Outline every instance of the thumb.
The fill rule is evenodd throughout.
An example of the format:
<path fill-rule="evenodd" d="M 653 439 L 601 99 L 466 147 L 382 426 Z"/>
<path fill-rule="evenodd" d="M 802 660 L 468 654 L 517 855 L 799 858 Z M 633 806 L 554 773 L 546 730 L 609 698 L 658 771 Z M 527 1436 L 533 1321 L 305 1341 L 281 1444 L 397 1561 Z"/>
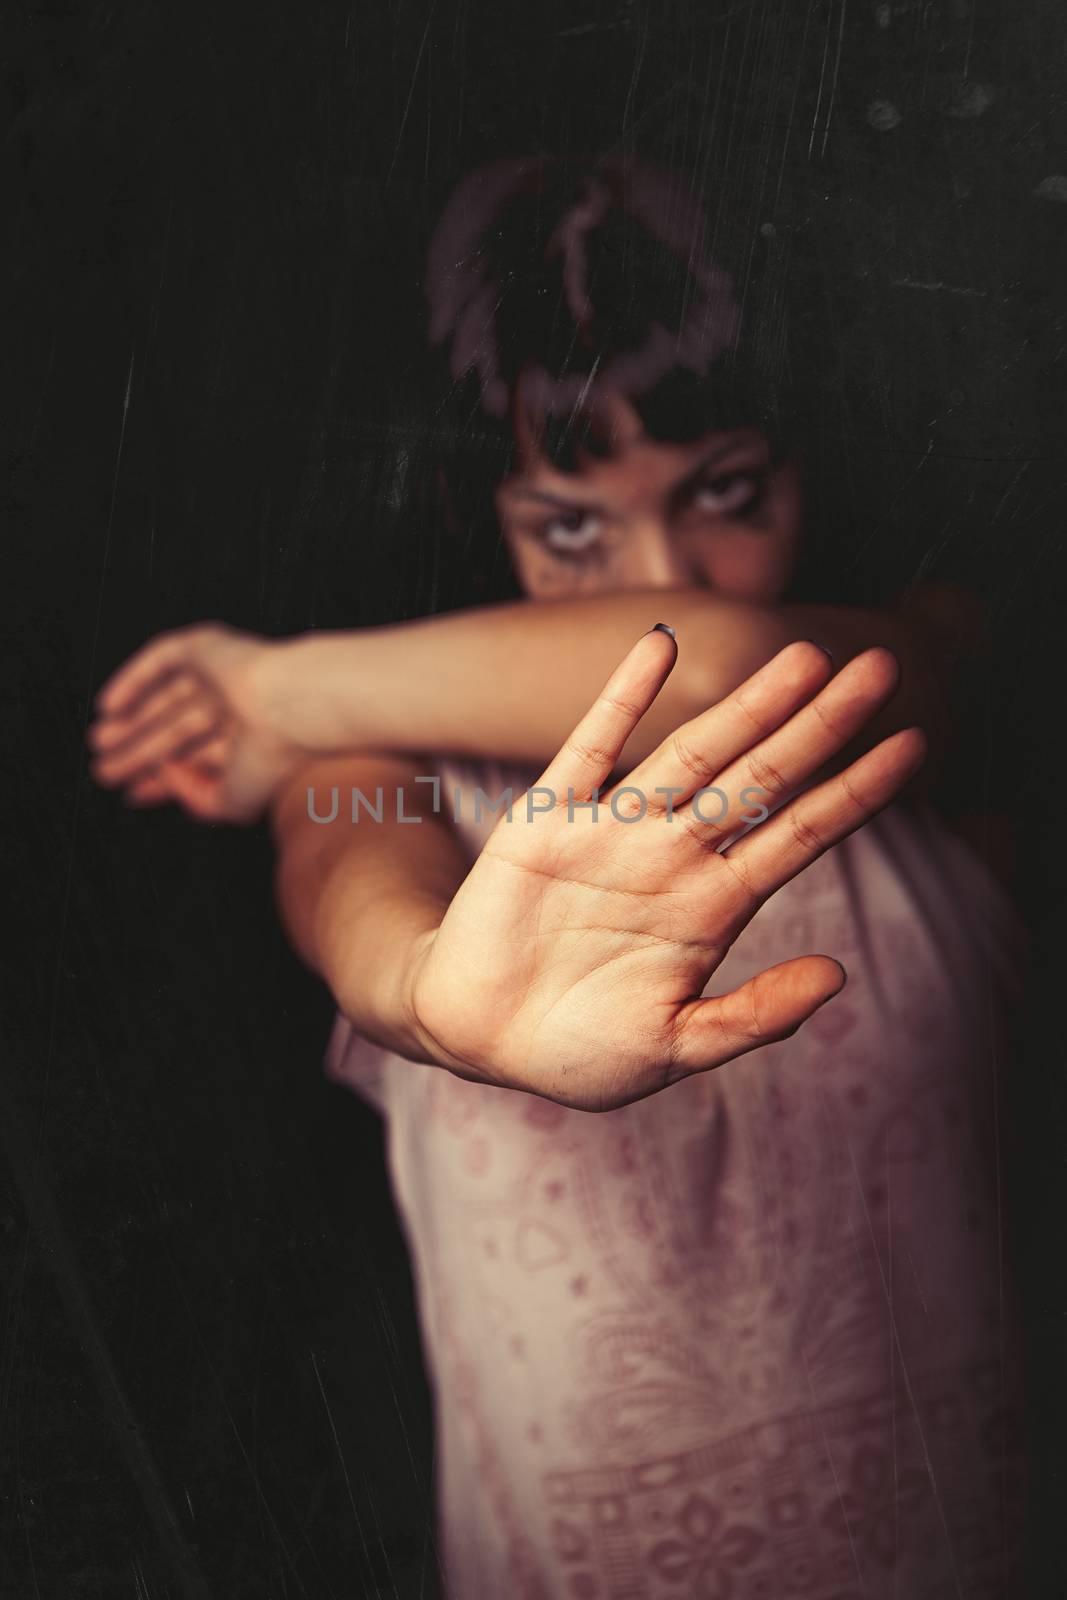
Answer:
<path fill-rule="evenodd" d="M 825 955 L 811 955 L 795 958 L 768 968 L 725 996 L 696 1000 L 680 1014 L 674 1059 L 677 1077 L 709 1070 L 743 1054 L 791 1036 L 818 1008 L 843 989 L 847 976 L 841 963 Z"/>
<path fill-rule="evenodd" d="M 220 775 L 209 768 L 195 766 L 189 763 L 167 762 L 160 767 L 160 776 L 172 798 L 178 802 L 187 813 L 199 821 L 212 822 L 224 819 L 224 809 L 220 802 Z"/>

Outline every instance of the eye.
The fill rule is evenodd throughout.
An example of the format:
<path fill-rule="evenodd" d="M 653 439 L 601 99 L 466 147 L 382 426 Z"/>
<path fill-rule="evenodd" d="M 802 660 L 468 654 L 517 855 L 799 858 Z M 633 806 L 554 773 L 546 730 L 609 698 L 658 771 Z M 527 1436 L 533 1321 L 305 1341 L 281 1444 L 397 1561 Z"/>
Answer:
<path fill-rule="evenodd" d="M 579 508 L 573 508 L 562 511 L 541 526 L 540 535 L 544 543 L 555 552 L 565 555 L 580 555 L 589 549 L 597 542 L 602 530 L 602 519 Z"/>
<path fill-rule="evenodd" d="M 763 474 L 755 472 L 735 472 L 699 482 L 690 491 L 690 504 L 699 510 L 719 515 L 754 509 L 763 491 L 765 482 Z"/>

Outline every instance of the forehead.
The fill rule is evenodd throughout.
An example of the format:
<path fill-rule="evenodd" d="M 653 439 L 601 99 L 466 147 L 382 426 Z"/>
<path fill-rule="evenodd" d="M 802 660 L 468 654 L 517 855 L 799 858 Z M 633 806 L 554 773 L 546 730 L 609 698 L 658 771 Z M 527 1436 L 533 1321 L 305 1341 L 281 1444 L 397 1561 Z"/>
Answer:
<path fill-rule="evenodd" d="M 609 455 L 595 455 L 579 447 L 576 452 L 576 470 L 562 471 L 528 438 L 517 438 L 516 467 L 497 489 L 497 501 L 503 508 L 541 495 L 573 503 L 587 500 L 605 501 L 640 490 L 647 494 L 665 493 L 695 470 L 729 464 L 730 457 L 767 452 L 766 439 L 757 429 L 749 427 L 726 430 L 712 430 L 692 442 L 680 443 L 653 440 L 638 428 L 613 436 Z"/>

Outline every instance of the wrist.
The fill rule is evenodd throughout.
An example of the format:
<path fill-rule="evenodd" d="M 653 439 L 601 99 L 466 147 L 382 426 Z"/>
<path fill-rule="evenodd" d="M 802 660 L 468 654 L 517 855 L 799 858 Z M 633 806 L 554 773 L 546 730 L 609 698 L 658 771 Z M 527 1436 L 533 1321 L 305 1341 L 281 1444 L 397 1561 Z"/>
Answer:
<path fill-rule="evenodd" d="M 314 756 L 349 751 L 373 741 L 362 725 L 360 684 L 366 680 L 360 668 L 358 636 L 309 633 L 267 643 L 257 665 L 257 688 L 259 705 L 272 733 L 285 740 L 303 755 Z"/>
<path fill-rule="evenodd" d="M 405 963 L 397 995 L 397 1036 L 400 1041 L 399 1053 L 411 1059 L 439 1066 L 452 1066 L 452 1059 L 439 1041 L 426 1026 L 420 1014 L 418 1000 L 420 986 L 429 961 L 438 932 L 439 923 L 426 929 L 413 939 Z"/>
<path fill-rule="evenodd" d="M 353 964 L 355 983 L 342 973 L 333 978 L 328 971 L 324 972 L 339 1007 L 360 1033 L 404 1058 L 426 1064 L 452 1068 L 458 1063 L 423 1021 L 418 1002 L 419 989 L 431 955 L 444 909 L 414 932 L 401 935 L 384 927 L 376 941 L 382 957 L 376 964 L 361 960 Z"/>
<path fill-rule="evenodd" d="M 439 928 L 439 919 L 434 925 L 426 929 L 413 940 L 406 966 L 400 997 L 399 1053 L 409 1059 L 449 1070 L 462 1077 L 480 1082 L 493 1081 L 468 1058 L 455 1054 L 432 1026 L 428 1024 L 420 998 L 432 980 L 431 974 Z"/>

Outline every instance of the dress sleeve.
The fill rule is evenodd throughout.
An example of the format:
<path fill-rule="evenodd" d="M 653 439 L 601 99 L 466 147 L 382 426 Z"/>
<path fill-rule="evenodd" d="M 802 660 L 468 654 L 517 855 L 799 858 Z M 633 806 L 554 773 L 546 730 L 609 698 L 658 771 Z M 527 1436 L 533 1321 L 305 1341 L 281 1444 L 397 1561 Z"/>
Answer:
<path fill-rule="evenodd" d="M 338 1011 L 323 1060 L 323 1069 L 327 1078 L 350 1089 L 368 1101 L 380 1112 L 385 1112 L 385 1079 L 389 1053 L 357 1032 L 349 1020 Z"/>

